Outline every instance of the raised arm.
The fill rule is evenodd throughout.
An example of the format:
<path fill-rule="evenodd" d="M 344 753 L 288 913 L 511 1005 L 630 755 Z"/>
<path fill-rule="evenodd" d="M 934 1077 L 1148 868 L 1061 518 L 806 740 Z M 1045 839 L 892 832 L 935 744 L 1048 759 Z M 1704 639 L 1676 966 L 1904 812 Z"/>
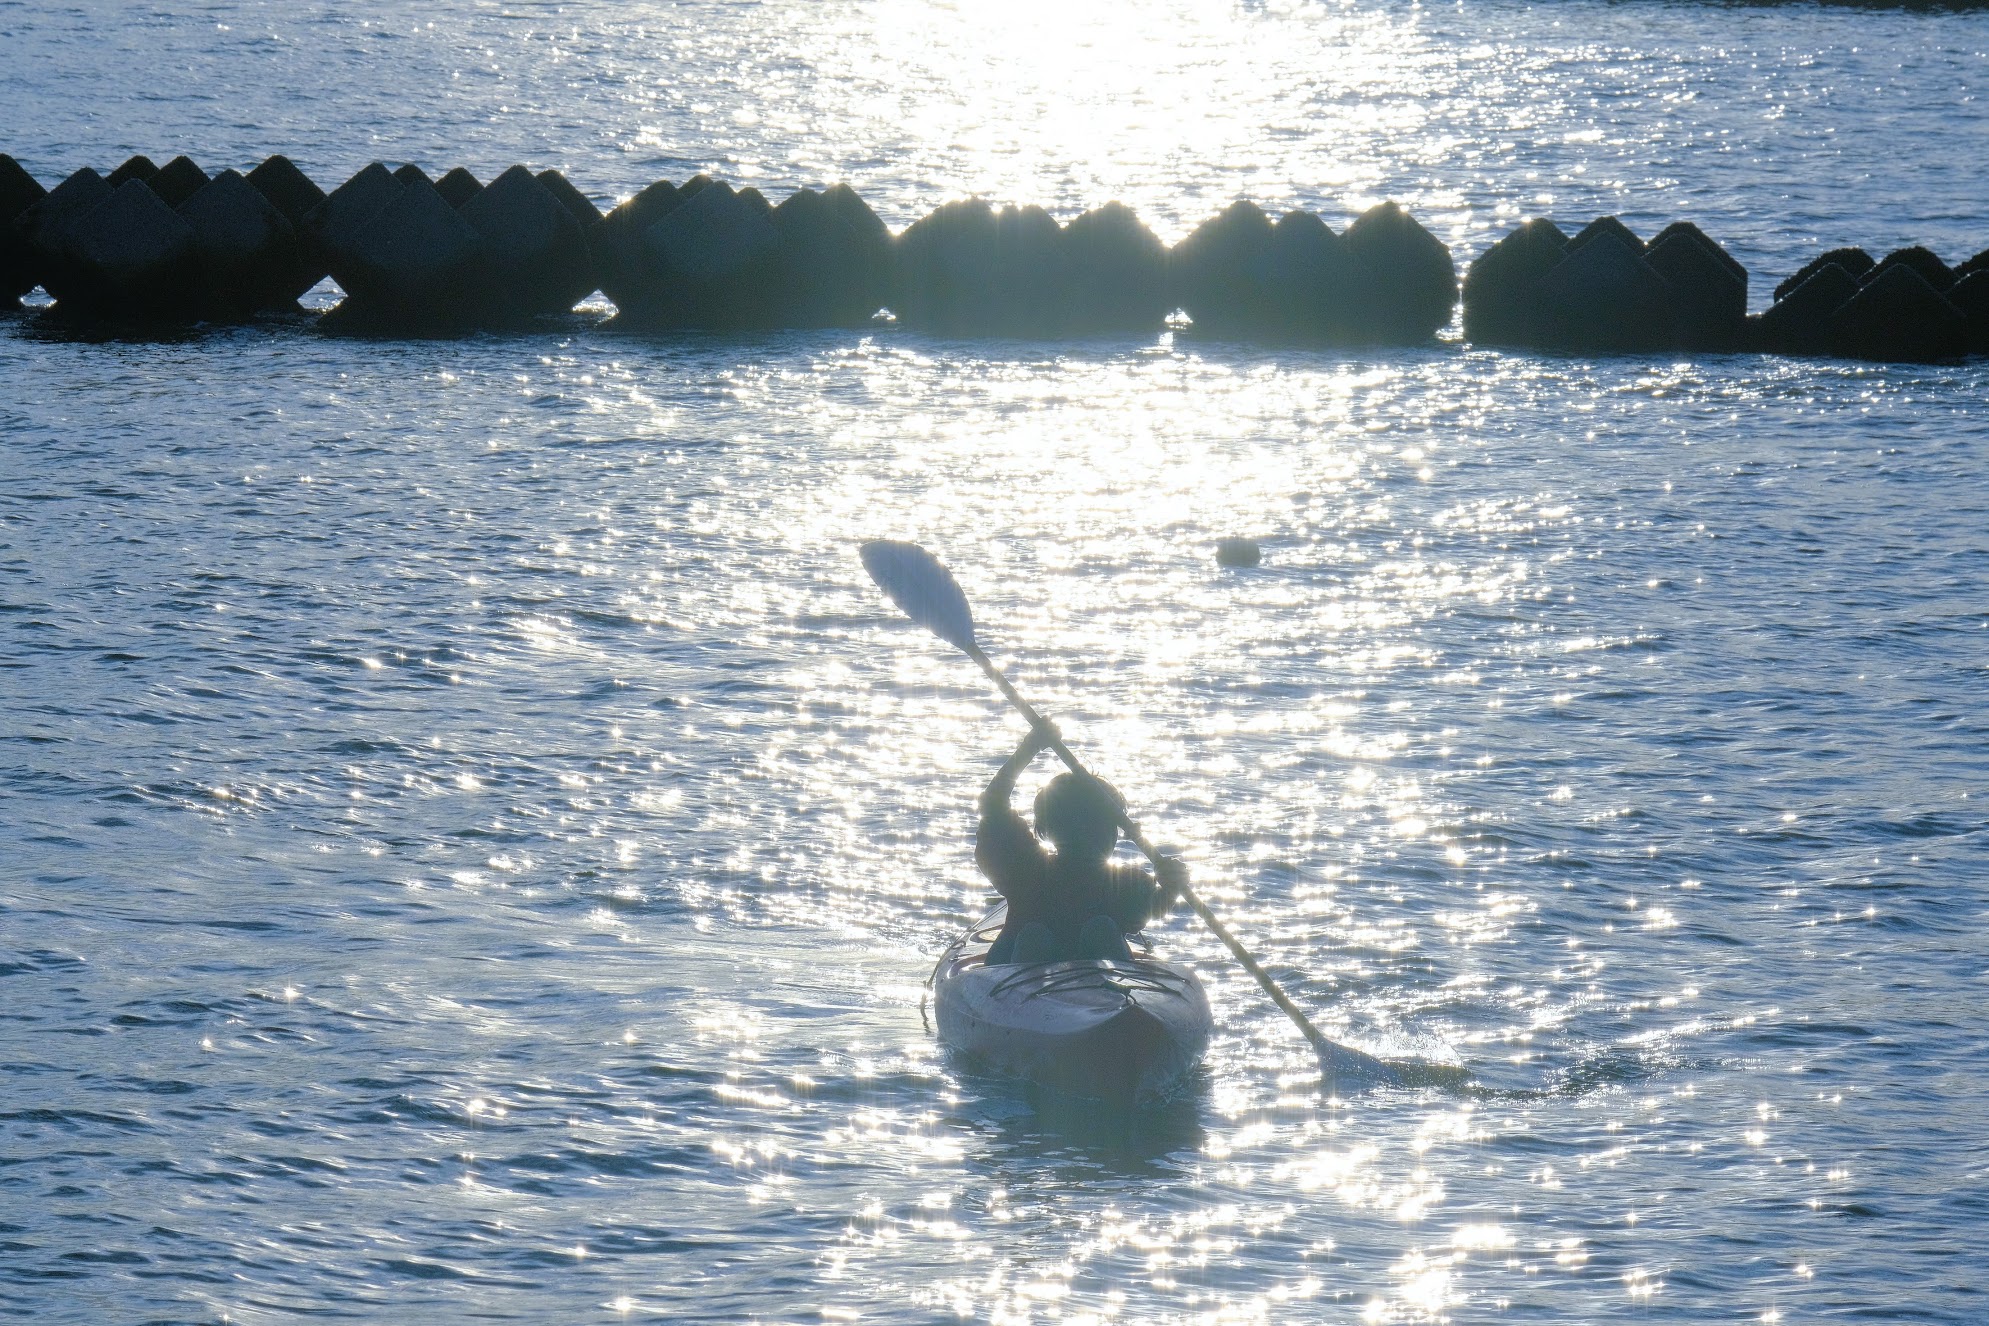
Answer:
<path fill-rule="evenodd" d="M 1030 909 L 1039 906 L 1044 882 L 1045 855 L 1021 815 L 1010 804 L 1019 773 L 1048 743 L 1055 729 L 1032 729 L 990 782 L 979 800 L 980 819 L 976 832 L 976 864 L 998 892 L 1017 908 Z"/>
<path fill-rule="evenodd" d="M 1054 726 L 1046 723 L 1039 727 L 1032 727 L 1015 750 L 990 781 L 979 800 L 979 810 L 983 817 L 997 813 L 1009 806 L 1018 777 L 1039 752 L 1048 748 L 1055 733 Z"/>

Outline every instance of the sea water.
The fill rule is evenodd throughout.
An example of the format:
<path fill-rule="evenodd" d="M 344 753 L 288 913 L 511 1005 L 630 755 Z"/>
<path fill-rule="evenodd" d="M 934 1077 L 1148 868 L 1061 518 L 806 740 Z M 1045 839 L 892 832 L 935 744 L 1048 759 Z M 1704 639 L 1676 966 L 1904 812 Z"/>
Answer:
<path fill-rule="evenodd" d="M 0 326 L 0 1308 L 35 1321 L 1271 1322 L 1976 1320 L 1989 1222 L 1983 918 L 1989 903 L 1989 370 L 1730 356 L 1545 357 L 1461 347 L 1330 352 L 1161 337 L 1062 343 L 934 340 L 900 331 L 630 338 L 590 314 L 533 335 L 354 344 L 278 326 L 89 345 Z M 771 193 L 848 179 L 894 227 L 967 193 L 1074 212 L 1119 197 L 1171 242 L 1238 195 L 1345 220 L 1393 197 L 1467 260 L 1523 216 L 1697 222 L 1751 268 L 1753 303 L 1821 248 L 1927 243 L 1953 262 L 1989 243 L 1989 16 L 1977 11 L 1470 1 L 1458 4 L 0 5 L 0 144 L 46 181 L 138 151 L 240 168 L 282 150 L 327 186 L 371 161 L 560 168 L 602 203 L 702 169 Z M 922 540 L 967 588 L 989 650 L 1109 778 L 1303 1007 L 1347 1045 L 1461 1071 L 1324 1083 L 1307 1045 L 1185 912 L 1153 936 L 1210 985 L 1218 1023 L 1206 1068 L 1172 1105 L 1124 1119 L 982 1076 L 938 1047 L 921 1014 L 930 962 L 987 900 L 971 863 L 972 799 L 1023 729 L 968 662 L 896 617 L 854 555 L 876 536 Z M 1215 539 L 1261 539 L 1260 569 L 1218 568 Z"/>

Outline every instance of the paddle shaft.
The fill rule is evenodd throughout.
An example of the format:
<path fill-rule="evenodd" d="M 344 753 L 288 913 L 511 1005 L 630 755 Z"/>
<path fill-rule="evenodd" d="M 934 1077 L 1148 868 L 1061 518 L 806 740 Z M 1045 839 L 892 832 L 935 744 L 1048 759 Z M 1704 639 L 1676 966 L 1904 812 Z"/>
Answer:
<path fill-rule="evenodd" d="M 1272 1000 L 1281 1008 L 1320 1053 L 1329 1053 L 1333 1046 L 1183 879 L 1179 884 L 1182 897 Z M 984 671 L 1035 730 L 1048 730 L 1042 716 L 1016 689 L 979 646 L 971 643 L 964 650 Z M 1160 870 L 1160 855 L 1123 808 L 1119 812 L 1119 823 L 1131 842 Z M 1088 771 L 1058 735 L 1049 737 L 1049 746 L 1073 772 L 1088 776 Z"/>

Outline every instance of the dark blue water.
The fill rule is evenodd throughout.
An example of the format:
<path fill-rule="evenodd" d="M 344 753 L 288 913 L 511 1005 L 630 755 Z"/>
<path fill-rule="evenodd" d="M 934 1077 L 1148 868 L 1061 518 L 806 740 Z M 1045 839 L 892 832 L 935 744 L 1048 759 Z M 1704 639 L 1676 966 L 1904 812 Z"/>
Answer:
<path fill-rule="evenodd" d="M 558 335 L 358 345 L 269 330 L 85 347 L 0 328 L 0 1302 L 38 1321 L 1460 1321 L 1973 1320 L 1980 1314 L 1989 769 L 1989 367 L 1884 368 L 1746 357 L 1583 360 L 1474 352 L 1304 353 L 1188 342 L 962 343 L 890 333 L 630 340 L 580 318 Z M 1953 260 L 1986 244 L 1980 153 L 1989 16 L 1793 7 L 1328 5 L 974 11 L 848 6 L 0 9 L 0 143 L 45 178 L 140 150 L 238 167 L 280 148 L 327 181 L 376 156 L 477 169 L 556 164 L 604 198 L 704 166 L 764 187 L 852 178 L 895 224 L 969 189 L 1072 209 L 1123 195 L 1171 238 L 1238 192 L 1348 211 L 1397 196 L 1467 255 L 1520 213 L 1696 220 L 1755 268 L 1756 296 L 1823 244 L 1928 242 Z M 881 604 L 853 552 L 883 534 L 940 550 L 974 599 L 991 649 L 1128 797 L 1307 1009 L 1351 1045 L 1462 1065 L 1469 1089 L 1352 1084 L 1325 1094 L 1306 1046 L 1185 915 L 1156 936 L 1210 982 L 1219 1025 L 1206 1072 L 1178 1103 L 1128 1123 L 973 1075 L 924 1030 L 920 987 L 932 958 L 982 903 L 970 860 L 971 799 L 1021 729 L 969 667 Z M 1219 570 L 1212 542 L 1262 537 L 1261 570 Z"/>

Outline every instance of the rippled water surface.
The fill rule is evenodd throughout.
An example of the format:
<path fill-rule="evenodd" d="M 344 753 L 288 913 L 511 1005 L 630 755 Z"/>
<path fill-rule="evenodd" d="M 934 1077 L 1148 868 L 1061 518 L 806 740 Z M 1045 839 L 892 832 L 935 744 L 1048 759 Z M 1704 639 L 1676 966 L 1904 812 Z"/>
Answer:
<path fill-rule="evenodd" d="M 1819 361 L 1535 358 L 1458 348 L 1353 355 L 1158 341 L 949 343 L 896 333 L 625 339 L 583 316 L 542 336 L 356 345 L 280 328 L 90 346 L 0 330 L 0 1306 L 40 1322 L 363 1320 L 1049 1322 L 1976 1320 L 1989 1209 L 1984 1016 L 1989 774 L 1989 366 L 1878 369 Z M 1385 196 L 1407 202 L 1466 258 L 1519 214 L 1698 220 L 1754 268 L 1756 297 L 1822 244 L 1928 242 L 1953 260 L 1981 247 L 1989 15 L 1701 4 L 938 6 L 0 6 L 0 143 L 45 178 L 139 150 L 238 167 L 280 148 L 327 181 L 376 156 L 447 165 L 559 164 L 604 200 L 701 167 L 768 187 L 851 178 L 895 225 L 966 191 L 1075 209 L 1120 195 L 1171 238 L 1239 192 L 1345 215 Z M 894 616 L 862 577 L 856 542 L 917 537 L 946 557 L 974 600 L 991 650 L 1111 777 L 1306 1008 L 1351 1045 L 1462 1066 L 1470 1086 L 1322 1082 L 1307 1047 L 1186 915 L 1155 936 L 1210 983 L 1218 1028 L 1206 1071 L 1178 1102 L 1130 1121 L 1031 1095 L 947 1057 L 920 1020 L 928 964 L 984 900 L 971 863 L 971 799 L 1021 729 L 968 664 Z M 1262 537 L 1262 569 L 1216 568 L 1215 538 Z"/>

